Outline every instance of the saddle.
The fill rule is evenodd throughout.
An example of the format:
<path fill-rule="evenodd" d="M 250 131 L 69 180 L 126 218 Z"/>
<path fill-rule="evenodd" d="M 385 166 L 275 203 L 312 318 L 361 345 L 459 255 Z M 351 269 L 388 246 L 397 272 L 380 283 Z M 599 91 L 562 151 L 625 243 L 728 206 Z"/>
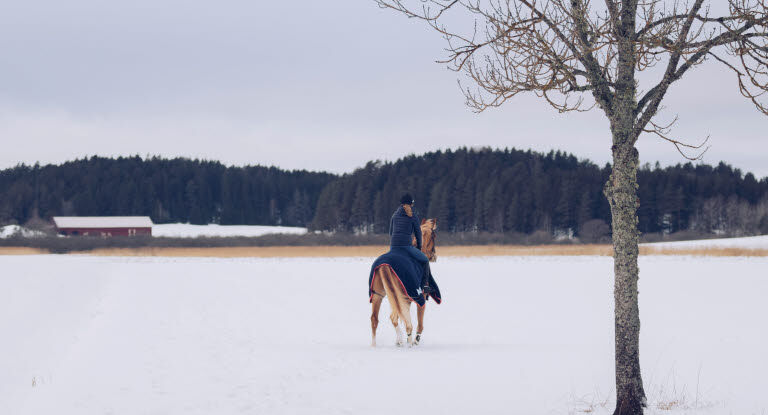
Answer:
<path fill-rule="evenodd" d="M 386 265 L 390 266 L 405 289 L 408 296 L 420 306 L 424 306 L 426 301 L 424 295 L 426 292 L 427 298 L 431 297 L 436 303 L 441 304 L 441 297 L 439 288 L 431 274 L 425 288 L 421 283 L 423 278 L 424 270 L 423 266 L 409 254 L 405 248 L 391 247 L 390 251 L 377 258 L 372 265 L 369 277 L 369 301 L 372 301 L 373 292 L 372 290 L 376 269 Z"/>

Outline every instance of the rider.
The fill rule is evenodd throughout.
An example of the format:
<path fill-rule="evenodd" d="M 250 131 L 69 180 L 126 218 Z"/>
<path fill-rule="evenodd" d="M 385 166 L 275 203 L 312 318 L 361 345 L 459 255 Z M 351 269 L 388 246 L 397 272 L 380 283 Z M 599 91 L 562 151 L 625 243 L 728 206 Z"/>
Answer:
<path fill-rule="evenodd" d="M 430 270 L 428 257 L 421 251 L 422 243 L 422 235 L 419 218 L 412 211 L 415 201 L 411 195 L 407 193 L 401 197 L 399 206 L 391 218 L 389 232 L 391 239 L 390 247 L 394 247 L 403 248 L 416 260 L 424 266 L 424 273 L 422 283 L 422 287 L 426 287 L 429 280 Z M 412 244 L 412 235 L 416 236 L 416 248 Z"/>

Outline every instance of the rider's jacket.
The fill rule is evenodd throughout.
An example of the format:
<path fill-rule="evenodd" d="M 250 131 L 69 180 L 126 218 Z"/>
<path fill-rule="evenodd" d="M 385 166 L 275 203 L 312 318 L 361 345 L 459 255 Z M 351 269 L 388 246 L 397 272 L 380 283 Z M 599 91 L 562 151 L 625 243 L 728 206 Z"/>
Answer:
<path fill-rule="evenodd" d="M 418 217 L 414 214 L 409 217 L 401 204 L 394 213 L 391 219 L 390 224 L 389 233 L 391 237 L 391 246 L 410 246 L 412 243 L 412 238 L 411 236 L 415 234 L 417 243 L 417 247 L 420 251 L 422 244 L 422 234 Z"/>

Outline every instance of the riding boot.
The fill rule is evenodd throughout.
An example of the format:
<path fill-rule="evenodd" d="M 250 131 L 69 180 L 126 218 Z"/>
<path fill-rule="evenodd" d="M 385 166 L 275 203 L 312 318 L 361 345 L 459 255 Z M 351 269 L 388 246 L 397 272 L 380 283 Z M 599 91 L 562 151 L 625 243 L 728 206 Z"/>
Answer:
<path fill-rule="evenodd" d="M 421 285 L 423 288 L 424 293 L 429 293 L 430 291 L 429 282 L 431 275 L 431 271 L 429 262 L 424 263 L 424 271 L 422 279 Z"/>

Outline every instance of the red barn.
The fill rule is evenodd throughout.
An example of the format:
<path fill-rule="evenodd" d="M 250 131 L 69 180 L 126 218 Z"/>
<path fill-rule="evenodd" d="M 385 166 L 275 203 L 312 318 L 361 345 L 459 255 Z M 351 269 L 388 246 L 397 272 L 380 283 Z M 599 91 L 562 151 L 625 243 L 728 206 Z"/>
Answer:
<path fill-rule="evenodd" d="M 129 236 L 144 235 L 151 236 L 153 223 L 149 217 L 145 216 L 115 216 L 93 217 L 82 216 L 74 217 L 67 217 L 59 216 L 53 218 L 54 223 L 57 230 L 60 234 L 67 235 L 96 236 Z"/>

